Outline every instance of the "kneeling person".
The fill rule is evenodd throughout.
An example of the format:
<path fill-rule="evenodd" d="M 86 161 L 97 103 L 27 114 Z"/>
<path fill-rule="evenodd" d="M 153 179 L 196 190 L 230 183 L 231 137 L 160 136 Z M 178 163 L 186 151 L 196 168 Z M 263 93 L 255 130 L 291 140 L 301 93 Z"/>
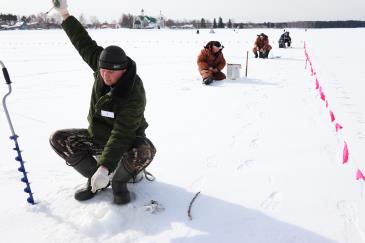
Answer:
<path fill-rule="evenodd" d="M 142 81 L 136 72 L 136 64 L 119 46 L 109 46 L 104 49 L 93 40 L 78 20 L 68 13 L 66 0 L 53 0 L 54 5 L 63 19 L 62 26 L 72 43 L 84 60 L 94 72 L 94 82 L 92 90 L 88 119 L 89 124 L 88 129 L 65 129 L 57 131 L 50 137 L 51 147 L 71 166 L 83 176 L 87 178 L 87 186 L 75 193 L 75 199 L 81 201 L 90 199 L 95 196 L 97 192 L 109 186 L 111 177 L 111 183 L 115 204 L 124 204 L 130 202 L 130 194 L 127 187 L 127 182 L 150 164 L 156 152 L 155 148 L 152 143 L 145 135 L 145 130 L 148 125 L 144 116 L 146 101 L 145 92 Z M 97 162 L 95 156 L 99 158 Z"/>
<path fill-rule="evenodd" d="M 268 58 L 269 53 L 272 48 L 269 44 L 269 41 L 268 36 L 263 33 L 262 33 L 258 35 L 254 44 L 253 52 L 255 56 L 255 58 L 259 57 L 260 58 Z"/>
<path fill-rule="evenodd" d="M 207 85 L 213 82 L 213 80 L 222 80 L 226 78 L 226 76 L 221 70 L 225 67 L 226 63 L 224 56 L 222 52 L 223 47 L 220 42 L 216 41 L 209 41 L 201 52 L 198 56 L 197 60 L 198 68 L 203 80 L 203 84 Z"/>

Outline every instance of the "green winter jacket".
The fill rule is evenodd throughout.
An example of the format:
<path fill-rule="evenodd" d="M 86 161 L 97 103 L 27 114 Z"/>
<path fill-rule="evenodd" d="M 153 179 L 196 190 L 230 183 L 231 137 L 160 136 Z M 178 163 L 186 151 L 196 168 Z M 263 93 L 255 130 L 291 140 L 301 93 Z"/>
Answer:
<path fill-rule="evenodd" d="M 104 149 L 101 155 L 98 163 L 108 168 L 110 172 L 114 171 L 124 152 L 128 151 L 137 136 L 145 136 L 145 130 L 148 125 L 144 117 L 144 113 L 146 102 L 145 92 L 142 81 L 136 73 L 136 65 L 134 61 L 128 57 L 129 61 L 127 71 L 118 82 L 116 86 L 111 88 L 105 84 L 99 72 L 98 65 L 98 60 L 103 48 L 99 46 L 89 35 L 85 29 L 75 17 L 71 16 L 61 23 L 63 28 L 83 59 L 91 68 L 94 72 L 94 82 L 92 92 L 88 117 L 89 124 L 88 131 L 90 136 L 98 143 L 104 145 Z"/>

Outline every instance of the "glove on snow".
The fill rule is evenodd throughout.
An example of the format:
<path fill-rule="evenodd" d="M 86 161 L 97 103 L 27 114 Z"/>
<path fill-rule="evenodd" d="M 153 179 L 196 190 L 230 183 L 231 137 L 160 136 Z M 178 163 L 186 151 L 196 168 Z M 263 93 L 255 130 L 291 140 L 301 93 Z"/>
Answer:
<path fill-rule="evenodd" d="M 99 166 L 99 167 L 92 177 L 91 178 L 91 186 L 92 188 L 91 190 L 94 194 L 97 190 L 105 188 L 108 185 L 109 181 L 109 171 L 106 167 L 102 166 Z"/>

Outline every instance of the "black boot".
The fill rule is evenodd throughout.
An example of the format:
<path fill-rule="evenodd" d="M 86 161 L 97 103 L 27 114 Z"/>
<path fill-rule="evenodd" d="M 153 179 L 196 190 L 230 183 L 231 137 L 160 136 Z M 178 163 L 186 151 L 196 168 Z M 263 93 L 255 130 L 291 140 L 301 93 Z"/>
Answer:
<path fill-rule="evenodd" d="M 84 201 L 88 200 L 92 198 L 96 195 L 99 190 L 94 193 L 90 190 L 92 189 L 91 184 L 91 179 L 89 178 L 88 180 L 85 188 L 82 188 L 76 191 L 74 195 L 74 198 L 79 201 Z M 110 183 L 107 183 L 109 184 L 105 187 L 100 190 L 102 190 L 107 189 L 105 188 L 109 187 Z"/>
<path fill-rule="evenodd" d="M 128 181 L 132 178 L 132 176 L 125 168 L 123 164 L 123 160 L 121 160 L 118 165 L 115 171 L 115 173 L 112 180 L 112 187 L 114 198 L 114 203 L 117 204 L 126 204 L 130 202 L 130 194 L 128 190 L 127 185 Z"/>
<path fill-rule="evenodd" d="M 84 155 L 77 158 L 70 159 L 67 163 L 71 166 L 82 175 L 88 179 L 87 183 L 85 188 L 80 189 L 75 192 L 74 198 L 79 201 L 83 201 L 88 200 L 94 197 L 96 193 L 91 192 L 91 179 L 92 175 L 96 172 L 97 168 L 97 163 L 93 156 L 88 154 L 84 154 Z"/>
<path fill-rule="evenodd" d="M 83 201 L 88 200 L 94 197 L 96 193 L 93 193 L 91 190 L 91 179 L 89 178 L 88 180 L 85 188 L 82 188 L 76 191 L 74 195 L 74 198 L 79 201 Z"/>
<path fill-rule="evenodd" d="M 214 80 L 210 77 L 205 78 L 203 80 L 203 84 L 208 85 L 212 83 L 213 81 Z"/>
<path fill-rule="evenodd" d="M 114 198 L 113 202 L 116 204 L 126 204 L 130 202 L 131 201 L 130 196 L 130 192 L 129 192 L 127 187 L 127 183 L 125 183 L 114 181 L 116 182 L 112 182 L 112 185 Z"/>

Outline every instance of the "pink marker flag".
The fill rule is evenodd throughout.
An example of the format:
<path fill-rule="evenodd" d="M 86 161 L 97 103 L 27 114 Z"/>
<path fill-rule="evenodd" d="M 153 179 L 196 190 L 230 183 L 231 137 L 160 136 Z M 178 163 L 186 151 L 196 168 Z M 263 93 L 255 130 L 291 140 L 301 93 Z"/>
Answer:
<path fill-rule="evenodd" d="M 343 157 L 343 164 L 347 163 L 348 161 L 349 156 L 348 147 L 346 142 L 344 142 Z"/>
<path fill-rule="evenodd" d="M 320 88 L 320 97 L 324 102 L 325 100 L 325 96 L 322 90 Z"/>
<path fill-rule="evenodd" d="M 315 83 L 316 81 L 316 89 L 319 89 L 319 82 L 317 78 L 316 79 Z"/>
<path fill-rule="evenodd" d="M 331 110 L 330 112 L 331 122 L 335 121 L 335 117 L 333 112 Z"/>
<path fill-rule="evenodd" d="M 344 128 L 338 123 L 335 124 L 336 131 L 337 133 L 340 129 Z"/>
<path fill-rule="evenodd" d="M 365 177 L 363 173 L 362 173 L 360 169 L 358 169 L 356 175 L 356 180 L 357 180 L 361 179 L 365 181 Z"/>

